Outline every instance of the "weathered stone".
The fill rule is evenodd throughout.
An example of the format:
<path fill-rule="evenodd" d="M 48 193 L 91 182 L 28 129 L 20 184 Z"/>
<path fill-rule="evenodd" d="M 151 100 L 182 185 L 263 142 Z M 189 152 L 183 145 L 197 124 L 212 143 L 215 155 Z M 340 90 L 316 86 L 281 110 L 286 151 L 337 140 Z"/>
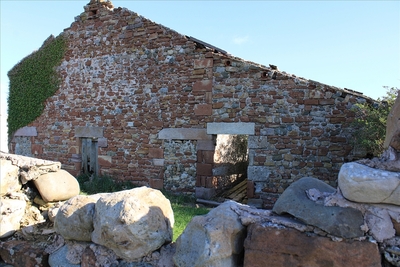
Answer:
<path fill-rule="evenodd" d="M 37 179 L 33 181 L 38 190 L 43 200 L 47 202 L 61 201 L 66 200 L 80 193 L 80 187 L 78 182 L 75 177 L 74 177 L 65 170 L 60 170 L 56 172 L 52 172 L 42 175 Z"/>
<path fill-rule="evenodd" d="M 51 267 L 57 267 L 61 266 L 66 267 L 81 267 L 81 261 L 77 259 L 76 255 L 76 251 L 74 251 L 70 250 L 72 245 L 72 243 L 68 243 L 70 244 L 66 244 L 62 247 L 53 253 L 49 255 L 49 257 L 48 262 Z M 69 261 L 71 259 L 73 262 Z M 88 246 L 88 244 L 85 245 Z"/>
<path fill-rule="evenodd" d="M 275 204 L 272 210 L 278 214 L 283 214 L 288 213 L 306 223 L 315 226 L 332 235 L 345 238 L 352 238 L 364 236 L 364 232 L 360 229 L 364 222 L 362 213 L 358 210 L 352 208 L 332 207 L 327 207 L 322 203 L 315 202 L 308 198 L 306 192 L 307 190 L 315 188 L 321 192 L 333 193 L 335 189 L 323 182 L 315 178 L 305 177 L 293 183 L 284 191 Z"/>
<path fill-rule="evenodd" d="M 13 165 L 20 167 L 20 181 L 25 185 L 28 181 L 37 179 L 40 175 L 45 174 L 49 172 L 55 172 L 61 169 L 61 163 L 59 162 L 52 161 L 23 156 L 1 152 L 0 153 L 0 159 L 5 159 L 11 161 Z"/>
<path fill-rule="evenodd" d="M 19 178 L 19 168 L 14 165 L 13 166 L 11 161 L 4 159 L 0 159 L 0 196 L 3 196 L 9 193 L 16 192 L 14 191 L 19 191 L 21 188 L 21 184 Z"/>
<path fill-rule="evenodd" d="M 248 227 L 248 233 L 244 244 L 245 250 L 244 263 L 244 267 L 257 267 L 296 266 L 319 267 L 337 266 L 339 267 L 356 266 L 381 267 L 381 258 L 377 244 L 368 241 L 334 242 L 330 238 L 302 233 L 294 229 L 287 228 L 276 226 L 269 226 L 261 224 L 253 224 Z"/>
<path fill-rule="evenodd" d="M 400 173 L 387 171 L 376 169 L 357 163 L 346 163 L 342 165 L 338 178 L 338 185 L 344 197 L 352 201 L 363 203 L 383 203 L 400 205 Z"/>
<path fill-rule="evenodd" d="M 111 250 L 103 246 L 95 244 L 89 244 L 91 245 L 86 247 L 82 254 L 81 261 L 81 267 L 103 266 L 117 266 L 118 264 L 117 257 L 115 253 Z"/>
<path fill-rule="evenodd" d="M 20 229 L 20 222 L 23 218 L 26 206 L 26 202 L 24 200 L 12 199 L 4 199 L 2 198 L 0 202 L 0 215 L 1 213 L 0 222 L 0 238 L 10 237 L 15 231 Z"/>
<path fill-rule="evenodd" d="M 95 195 L 87 196 L 79 195 L 71 198 L 67 201 L 60 207 L 58 212 L 55 218 L 54 225 L 56 231 L 66 239 L 80 241 L 91 241 L 91 235 L 93 231 L 93 220 L 95 209 L 95 204 L 100 197 L 106 194 L 97 194 Z"/>
<path fill-rule="evenodd" d="M 22 266 L 25 267 L 49 267 L 48 260 L 48 255 L 43 248 L 35 247 L 34 248 L 33 243 L 27 241 L 17 240 L 9 240 L 11 241 L 1 242 L 0 245 L 0 256 L 2 260 L 8 264 L 11 264 L 16 267 Z"/>
<path fill-rule="evenodd" d="M 145 187 L 141 187 L 109 194 L 100 198 L 97 202 L 95 207 L 94 228 L 92 235 L 92 241 L 96 243 L 112 249 L 120 258 L 130 261 L 140 258 L 159 248 L 164 244 L 172 241 L 172 228 L 174 224 L 173 212 L 169 200 L 164 197 L 160 191 Z"/>
<path fill-rule="evenodd" d="M 176 242 L 176 252 L 174 256 L 174 262 L 178 267 L 191 266 L 189 267 L 212 266 L 216 267 L 221 266 L 239 266 L 241 254 L 243 250 L 243 242 L 245 235 L 246 229 L 241 223 L 238 215 L 232 209 L 237 203 L 229 201 L 222 204 L 216 208 L 210 211 L 207 215 L 194 217 Z"/>
<path fill-rule="evenodd" d="M 354 202 L 345 199 L 339 189 L 335 193 L 330 195 L 325 198 L 324 203 L 326 206 L 330 206 L 349 207 L 359 210 L 364 214 L 365 226 L 363 226 L 364 230 L 374 237 L 374 239 L 380 242 L 387 240 L 394 237 L 397 223 L 400 222 L 400 206 L 391 205 L 387 204 L 370 204 Z"/>
<path fill-rule="evenodd" d="M 248 169 L 247 174 L 248 172 L 248 179 L 251 181 L 263 181 L 265 182 L 269 180 L 269 177 L 271 173 L 271 169 L 265 166 L 249 166 Z"/>

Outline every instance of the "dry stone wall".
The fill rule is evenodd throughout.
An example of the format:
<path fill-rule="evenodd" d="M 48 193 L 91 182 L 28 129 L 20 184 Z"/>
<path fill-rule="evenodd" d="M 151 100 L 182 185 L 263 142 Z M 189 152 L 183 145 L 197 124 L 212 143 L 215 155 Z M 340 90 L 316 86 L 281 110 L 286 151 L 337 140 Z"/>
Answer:
<path fill-rule="evenodd" d="M 21 141 L 27 135 L 21 134 L 12 140 L 10 152 L 30 153 L 36 157 L 61 161 L 63 168 L 76 176 L 82 171 L 82 138 L 90 138 L 97 142 L 97 157 L 99 174 L 108 174 L 120 180 L 130 180 L 138 184 L 193 192 L 195 187 L 213 189 L 212 162 L 204 161 L 201 155 L 213 152 L 212 134 L 247 134 L 249 147 L 248 194 L 250 198 L 262 198 L 267 202 L 274 202 L 276 196 L 294 181 L 304 176 L 315 176 L 335 186 L 337 174 L 342 163 L 357 157 L 349 142 L 351 135 L 350 123 L 354 120 L 353 105 L 367 100 L 361 94 L 328 86 L 281 72 L 273 66 L 267 67 L 234 57 L 221 50 L 160 25 L 124 8 L 110 9 L 94 2 L 63 33 L 68 41 L 68 49 L 58 70 L 63 80 L 55 95 L 46 101 L 43 114 L 27 127 L 36 129 L 37 135 L 29 137 L 29 142 Z M 222 130 L 216 131 L 214 126 L 223 126 Z M 225 126 L 234 122 L 230 128 Z"/>

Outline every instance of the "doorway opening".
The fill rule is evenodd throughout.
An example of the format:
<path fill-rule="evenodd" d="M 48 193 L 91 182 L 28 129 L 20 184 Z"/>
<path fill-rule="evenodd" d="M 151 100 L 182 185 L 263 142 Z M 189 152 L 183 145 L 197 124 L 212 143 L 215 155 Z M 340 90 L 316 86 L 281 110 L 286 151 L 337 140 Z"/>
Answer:
<path fill-rule="evenodd" d="M 213 136 L 215 145 L 213 177 L 217 184 L 216 191 L 217 195 L 225 195 L 225 197 L 230 198 L 225 194 L 229 194 L 229 189 L 236 187 L 240 184 L 244 184 L 243 188 L 246 189 L 247 170 L 249 162 L 248 143 L 248 135 L 217 134 Z M 235 192 L 244 196 L 246 195 L 246 190 L 238 190 L 241 192 Z"/>

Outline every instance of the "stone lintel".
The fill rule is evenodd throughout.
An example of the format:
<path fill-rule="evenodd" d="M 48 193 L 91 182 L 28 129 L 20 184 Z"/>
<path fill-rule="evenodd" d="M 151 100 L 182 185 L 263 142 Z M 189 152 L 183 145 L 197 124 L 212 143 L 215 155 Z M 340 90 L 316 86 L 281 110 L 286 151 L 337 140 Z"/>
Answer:
<path fill-rule="evenodd" d="M 80 126 L 76 126 L 75 129 L 75 137 L 82 137 L 95 138 L 99 138 L 103 137 L 103 127 L 90 127 Z"/>
<path fill-rule="evenodd" d="M 255 123 L 249 123 L 239 122 L 237 123 L 207 123 L 207 134 L 226 134 L 245 135 L 254 135 L 255 133 Z"/>
<path fill-rule="evenodd" d="M 158 134 L 158 138 L 160 139 L 173 140 L 211 140 L 212 136 L 211 135 L 207 135 L 206 129 L 196 128 L 166 128 L 161 130 Z"/>
<path fill-rule="evenodd" d="M 24 137 L 33 136 L 38 136 L 36 127 L 30 127 L 26 126 L 19 129 L 15 132 L 14 136 L 26 136 Z"/>

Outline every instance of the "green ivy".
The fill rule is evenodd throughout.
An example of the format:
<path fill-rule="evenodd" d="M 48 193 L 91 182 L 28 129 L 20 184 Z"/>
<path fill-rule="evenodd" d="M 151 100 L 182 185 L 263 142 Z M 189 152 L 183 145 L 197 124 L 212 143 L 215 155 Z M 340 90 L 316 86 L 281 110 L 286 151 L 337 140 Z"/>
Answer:
<path fill-rule="evenodd" d="M 8 73 L 9 80 L 8 113 L 8 135 L 11 136 L 18 129 L 27 125 L 40 116 L 44 109 L 44 103 L 46 99 L 52 96 L 58 90 L 60 82 L 56 69 L 61 63 L 67 48 L 67 43 L 62 34 L 56 38 L 52 35 L 47 39 L 39 50 L 35 51 L 15 65 Z"/>

